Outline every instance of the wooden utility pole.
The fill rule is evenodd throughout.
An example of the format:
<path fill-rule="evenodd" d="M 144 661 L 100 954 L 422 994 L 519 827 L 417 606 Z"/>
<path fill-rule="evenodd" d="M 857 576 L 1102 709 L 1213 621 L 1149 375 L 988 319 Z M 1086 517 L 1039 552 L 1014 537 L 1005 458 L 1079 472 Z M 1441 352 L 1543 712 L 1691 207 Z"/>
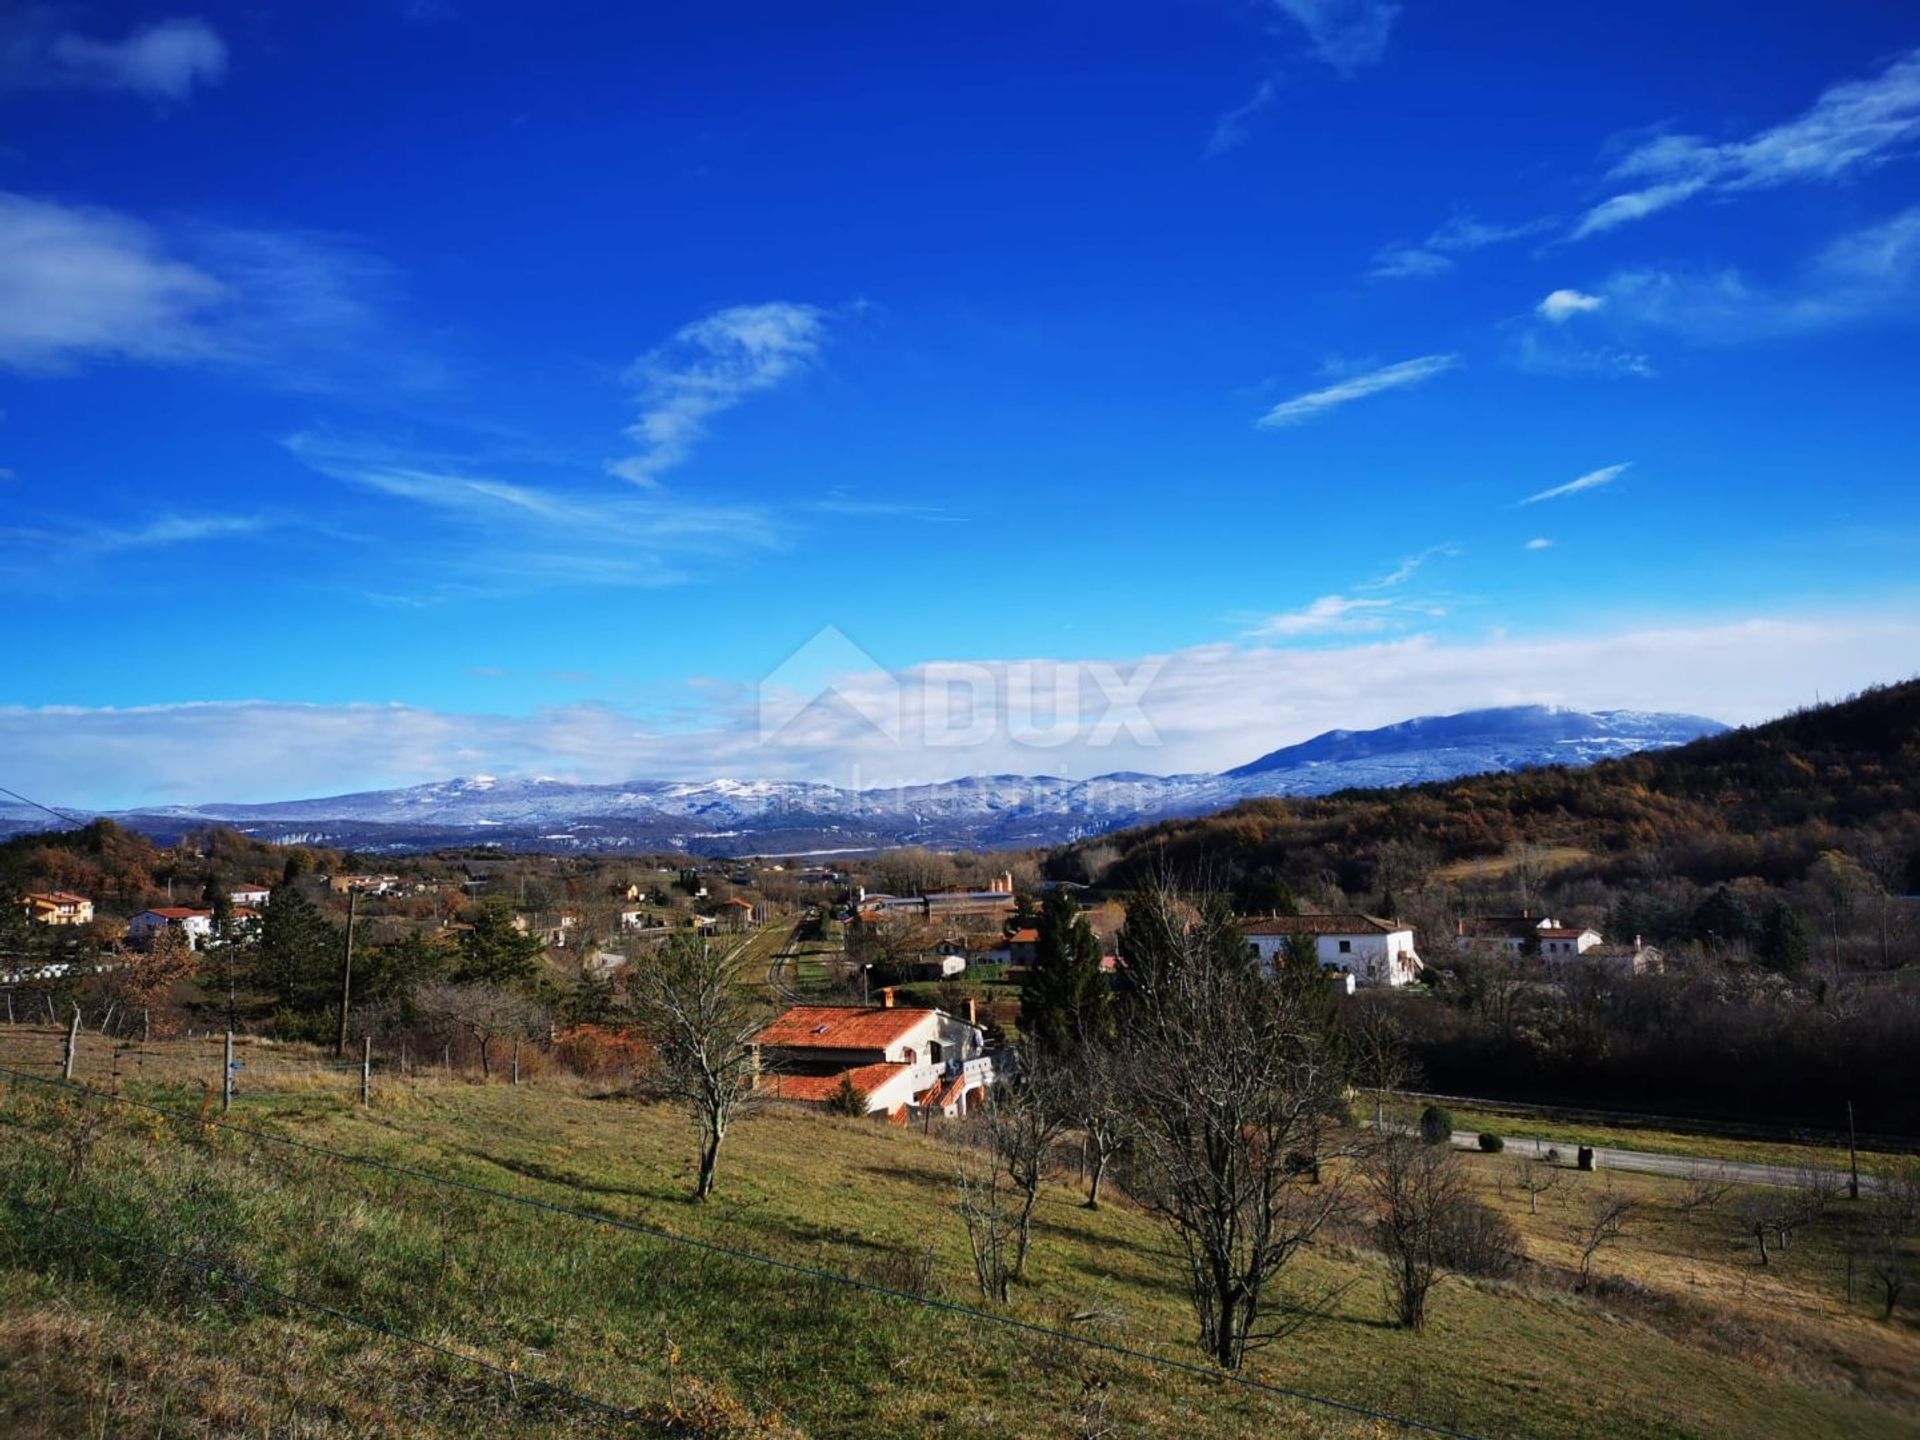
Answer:
<path fill-rule="evenodd" d="M 513 1038 L 511 1054 L 511 1083 L 516 1086 L 520 1081 L 519 1059 L 520 1055 L 520 1041 L 517 1036 Z"/>
<path fill-rule="evenodd" d="M 222 1076 L 222 1112 L 230 1110 L 233 1094 L 234 1058 L 233 1033 L 229 1030 L 225 1035 L 223 1053 Z"/>
<path fill-rule="evenodd" d="M 1858 1164 L 1853 1102 L 1849 1099 L 1847 1103 L 1847 1110 L 1849 1127 L 1850 1174 L 1849 1187 L 1849 1199 L 1857 1201 L 1859 1198 L 1860 1184 Z"/>
<path fill-rule="evenodd" d="M 73 1012 L 73 1016 L 66 1039 L 63 1057 L 63 1078 L 69 1082 L 73 1080 L 77 1056 L 81 1023 L 81 1011 L 76 1003 Z"/>
<path fill-rule="evenodd" d="M 363 1037 L 363 1054 L 361 1074 L 361 1103 L 364 1107 L 370 1104 L 371 1080 L 371 1035 Z"/>
<path fill-rule="evenodd" d="M 343 1058 L 347 1041 L 351 996 L 351 983 L 354 927 L 357 905 L 358 888 L 349 888 L 349 912 L 345 933 L 342 981 L 338 1030 L 335 1051 L 336 1058 Z"/>

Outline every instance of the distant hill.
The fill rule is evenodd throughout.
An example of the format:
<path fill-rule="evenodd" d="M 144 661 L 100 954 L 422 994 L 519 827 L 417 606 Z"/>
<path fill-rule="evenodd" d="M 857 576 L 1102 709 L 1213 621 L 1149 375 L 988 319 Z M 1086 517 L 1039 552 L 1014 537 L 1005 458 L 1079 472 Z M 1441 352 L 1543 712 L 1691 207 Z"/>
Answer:
<path fill-rule="evenodd" d="M 800 781 L 635 781 L 611 786 L 477 776 L 412 787 L 270 803 L 206 803 L 118 813 L 113 819 L 164 840 L 210 824 L 230 825 L 257 839 L 387 852 L 482 843 L 523 850 L 674 850 L 708 854 L 850 852 L 908 845 L 1005 849 L 1055 845 L 1155 818 L 1209 813 L 1249 797 L 1315 795 L 1352 788 L 1416 784 L 1465 775 L 1546 765 L 1580 765 L 1721 731 L 1718 722 L 1694 716 L 1522 706 L 1416 719 L 1372 731 L 1332 731 L 1221 774 L 1158 775 L 1117 773 L 1076 780 L 1052 776 L 994 775 L 900 788 L 856 790 Z M 45 812 L 0 812 L 0 829 L 43 829 Z"/>
<path fill-rule="evenodd" d="M 1677 873 L 1704 885 L 1750 876 L 1779 886 L 1794 883 L 1829 849 L 1846 848 L 1875 865 L 1882 888 L 1920 889 L 1920 681 L 1908 681 L 1759 725 L 1581 766 L 1524 768 L 1393 788 L 1369 788 L 1321 798 L 1252 799 L 1210 816 L 1172 819 L 1102 837 L 1100 844 L 1119 851 L 1118 877 L 1164 865 L 1231 878 L 1252 872 L 1304 884 L 1332 873 L 1350 893 L 1381 885 L 1381 857 L 1393 847 L 1434 865 L 1500 854 L 1522 843 L 1576 848 L 1594 857 L 1590 869 Z M 1253 763 L 1298 765 L 1324 754 L 1346 768 L 1384 732 L 1324 737 Z M 1478 711 L 1433 728 L 1430 721 L 1389 728 L 1411 736 L 1447 738 L 1480 724 Z M 1560 721 L 1549 712 L 1539 717 L 1550 732 Z"/>

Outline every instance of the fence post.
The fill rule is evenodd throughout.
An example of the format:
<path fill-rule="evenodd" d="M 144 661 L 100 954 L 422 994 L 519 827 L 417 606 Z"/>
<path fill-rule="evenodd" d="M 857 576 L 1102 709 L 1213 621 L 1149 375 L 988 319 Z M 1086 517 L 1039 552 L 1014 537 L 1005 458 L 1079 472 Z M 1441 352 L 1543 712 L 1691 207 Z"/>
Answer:
<path fill-rule="evenodd" d="M 371 1035 L 366 1035 L 363 1039 L 363 1054 L 361 1076 L 361 1103 L 364 1107 L 370 1104 L 371 1066 Z"/>
<path fill-rule="evenodd" d="M 520 1045 L 519 1037 L 515 1037 L 512 1042 L 511 1059 L 511 1083 L 516 1086 L 520 1081 L 519 1065 Z"/>
<path fill-rule="evenodd" d="M 81 1011 L 76 1003 L 66 1039 L 63 1057 L 63 1078 L 69 1082 L 73 1080 L 76 1063 L 81 1023 Z"/>
<path fill-rule="evenodd" d="M 222 1073 L 222 1109 L 225 1113 L 230 1109 L 233 1093 L 234 1057 L 233 1032 L 227 1031 L 224 1038 Z"/>
<path fill-rule="evenodd" d="M 443 1060 L 446 1076 L 450 1079 L 453 1073 L 451 1061 L 451 1045 L 449 1041 L 443 1048 Z"/>

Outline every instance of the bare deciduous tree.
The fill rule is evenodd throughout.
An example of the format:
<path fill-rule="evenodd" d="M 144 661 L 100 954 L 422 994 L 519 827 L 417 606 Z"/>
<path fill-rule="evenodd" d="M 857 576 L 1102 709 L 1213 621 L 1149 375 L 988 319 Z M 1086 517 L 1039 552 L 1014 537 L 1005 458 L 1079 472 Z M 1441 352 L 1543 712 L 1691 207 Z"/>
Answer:
<path fill-rule="evenodd" d="M 1261 976 L 1232 918 L 1215 904 L 1201 904 L 1191 924 L 1178 921 L 1185 908 L 1178 898 L 1156 891 L 1137 902 L 1128 915 L 1128 964 L 1138 986 L 1123 1033 L 1125 1095 L 1138 1123 L 1138 1197 L 1171 1228 L 1184 1254 L 1203 1348 L 1224 1368 L 1238 1368 L 1249 1350 L 1270 1342 L 1316 1312 L 1311 1302 L 1275 1300 L 1276 1280 L 1334 1210 L 1340 1187 L 1316 1182 L 1343 1079 L 1328 1039 L 1326 1017 L 1313 1007 L 1326 993 L 1317 976 L 1296 985 Z"/>
<path fill-rule="evenodd" d="M 639 1022 L 658 1048 L 658 1077 L 666 1092 L 688 1108 L 700 1131 L 699 1167 L 693 1199 L 703 1201 L 713 1193 L 719 1153 L 733 1119 L 757 1099 L 758 1056 L 755 1040 L 766 1019 L 765 1008 L 747 985 L 746 946 L 718 947 L 699 937 L 678 934 L 629 973 L 629 998 Z"/>
<path fill-rule="evenodd" d="M 1560 1171 L 1547 1161 L 1532 1155 L 1520 1155 L 1514 1160 L 1511 1171 L 1512 1182 L 1527 1195 L 1530 1215 L 1537 1215 L 1538 1196 L 1558 1186 L 1562 1177 Z"/>
<path fill-rule="evenodd" d="M 1360 1176 L 1375 1207 L 1375 1232 L 1388 1266 L 1388 1289 L 1399 1323 L 1415 1332 L 1425 1327 L 1427 1296 L 1436 1281 L 1444 1253 L 1449 1217 L 1467 1198 L 1466 1182 L 1452 1149 L 1427 1145 L 1414 1135 L 1382 1132 L 1376 1136 L 1361 1157 Z"/>
<path fill-rule="evenodd" d="M 1699 1211 L 1713 1211 L 1724 1201 L 1734 1188 L 1723 1166 L 1710 1171 L 1697 1171 L 1689 1175 L 1675 1203 L 1675 1209 L 1691 1221 Z"/>
<path fill-rule="evenodd" d="M 1580 1247 L 1580 1259 L 1576 1290 L 1584 1291 L 1590 1286 L 1594 1262 L 1603 1248 L 1623 1237 L 1625 1225 L 1634 1208 L 1634 1201 L 1609 1190 L 1590 1198 L 1583 1222 L 1576 1233 L 1576 1241 Z"/>
<path fill-rule="evenodd" d="M 1129 1145 L 1134 1122 L 1121 1092 L 1121 1063 L 1119 1051 L 1108 1042 L 1090 1042 L 1076 1047 L 1058 1062 L 1060 1104 L 1069 1122 L 1079 1127 L 1084 1138 L 1085 1171 L 1088 1181 L 1086 1209 L 1098 1209 L 1103 1182 L 1109 1163 Z"/>
<path fill-rule="evenodd" d="M 1011 1068 L 1016 1079 L 996 1087 L 985 1102 L 970 1114 L 962 1131 L 965 1150 L 957 1178 L 962 1218 L 967 1222 L 983 1293 L 1004 1300 L 1008 1284 L 1023 1279 L 1031 1242 L 1031 1222 L 1041 1188 L 1054 1170 L 1054 1146 L 1064 1127 L 1069 1108 L 1063 1103 L 1065 1073 L 1029 1051 L 1019 1056 Z"/>
<path fill-rule="evenodd" d="M 477 982 L 439 982 L 422 988 L 414 1001 L 420 1014 L 439 1028 L 463 1033 L 475 1042 L 481 1059 L 483 1078 L 491 1077 L 491 1045 L 500 1039 L 532 1038 L 543 1033 L 548 1021 L 548 1011 L 536 1001 L 520 993 Z"/>
<path fill-rule="evenodd" d="M 1373 999 L 1358 1007 L 1357 1020 L 1348 1028 L 1347 1039 L 1349 1072 L 1354 1084 L 1374 1091 L 1376 1128 L 1383 1124 L 1385 1099 L 1418 1080 L 1419 1065 L 1408 1048 L 1405 1029 L 1378 999 Z"/>

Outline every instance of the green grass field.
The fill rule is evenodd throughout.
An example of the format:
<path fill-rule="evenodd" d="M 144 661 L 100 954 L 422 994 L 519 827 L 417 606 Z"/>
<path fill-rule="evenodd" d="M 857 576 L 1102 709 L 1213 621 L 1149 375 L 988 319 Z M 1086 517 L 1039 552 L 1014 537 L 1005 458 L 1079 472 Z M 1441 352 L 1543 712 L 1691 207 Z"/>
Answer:
<path fill-rule="evenodd" d="M 711 1253 L 17 1082 L 0 1089 L 0 1433 L 13 1436 L 604 1434 L 611 1422 L 531 1387 L 542 1378 L 638 1412 L 634 1433 L 717 1435 L 1387 1435 L 1396 1429 Z M 1763 1270 L 1726 1213 L 1682 1217 L 1673 1180 L 1567 1173 L 1531 1217 L 1499 1157 L 1469 1157 L 1477 1184 L 1521 1229 L 1538 1270 L 1528 1283 L 1443 1282 L 1422 1336 L 1387 1324 L 1376 1257 L 1353 1242 L 1324 1244 L 1299 1265 L 1298 1283 L 1351 1282 L 1330 1317 L 1256 1357 L 1258 1378 L 1491 1436 L 1907 1436 L 1920 1424 L 1920 1337 L 1909 1317 L 1882 1324 L 1865 1293 L 1846 1303 L 1837 1217 L 1806 1228 Z M 346 1152 L 968 1304 L 976 1304 L 944 1141 L 912 1131 L 777 1109 L 742 1122 L 723 1156 L 719 1199 L 703 1208 L 687 1204 L 694 1148 L 681 1115 L 551 1078 L 517 1087 L 436 1080 L 383 1086 L 368 1110 L 337 1088 L 256 1089 L 232 1117 Z M 1092 1213 L 1064 1181 L 1042 1196 L 1031 1278 L 1007 1314 L 1191 1362 L 1193 1325 L 1163 1230 L 1122 1197 Z M 518 1385 L 231 1286 L 85 1230 L 74 1221 L 213 1264 L 515 1370 Z M 1623 1239 L 1602 1254 L 1607 1297 L 1575 1296 L 1563 1280 L 1589 1193 L 1609 1184 L 1640 1203 Z"/>

